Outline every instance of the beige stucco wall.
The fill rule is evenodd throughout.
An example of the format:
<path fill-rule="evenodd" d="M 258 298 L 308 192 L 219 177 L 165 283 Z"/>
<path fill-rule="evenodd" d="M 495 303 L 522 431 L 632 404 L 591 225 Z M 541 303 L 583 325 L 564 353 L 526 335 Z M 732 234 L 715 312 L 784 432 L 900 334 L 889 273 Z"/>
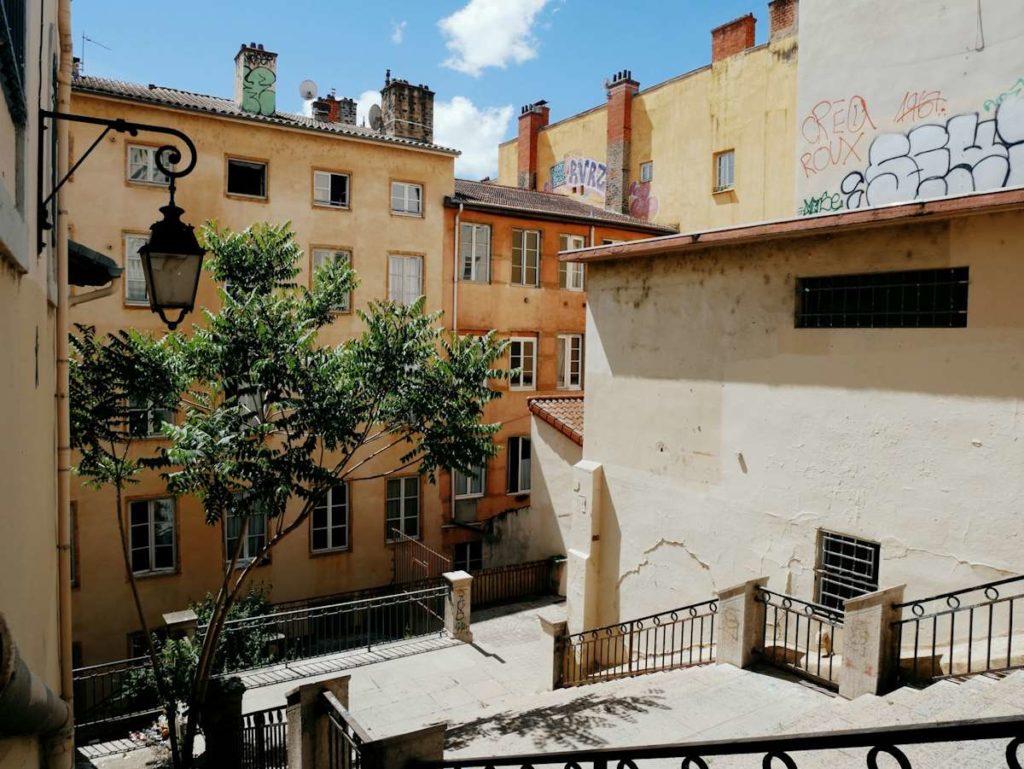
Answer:
<path fill-rule="evenodd" d="M 918 0 L 864 0 L 858 3 L 802 2 L 799 21 L 800 50 L 796 161 L 797 213 L 810 214 L 914 200 L 1024 184 L 1024 6 L 1016 0 L 993 0 L 983 3 L 957 2 L 923 3 Z M 878 34 L 881 17 L 888 34 Z"/>
<path fill-rule="evenodd" d="M 603 465 L 604 485 L 583 507 L 600 511 L 602 624 L 708 598 L 716 589 L 764 574 L 774 587 L 811 599 L 819 528 L 881 542 L 881 585 L 908 584 L 907 597 L 937 593 L 1019 571 L 1024 450 L 1019 416 L 1024 385 L 1024 313 L 1015 294 L 1024 274 L 1018 241 L 1024 214 L 1011 213 L 639 260 L 589 264 L 585 459 Z M 969 320 L 967 329 L 794 329 L 794 281 L 797 276 L 945 266 L 970 266 Z"/>

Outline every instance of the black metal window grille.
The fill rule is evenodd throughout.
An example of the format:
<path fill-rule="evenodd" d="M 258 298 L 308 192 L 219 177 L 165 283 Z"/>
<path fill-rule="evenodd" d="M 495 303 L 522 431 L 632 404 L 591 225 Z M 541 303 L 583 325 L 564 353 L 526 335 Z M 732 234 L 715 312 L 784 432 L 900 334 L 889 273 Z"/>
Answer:
<path fill-rule="evenodd" d="M 842 612 L 847 599 L 878 590 L 878 568 L 880 557 L 880 544 L 836 533 L 823 531 L 819 535 L 818 566 L 816 570 L 816 603 Z"/>
<path fill-rule="evenodd" d="M 800 328 L 961 328 L 967 326 L 969 267 L 949 268 L 801 278 L 797 278 L 795 327 Z"/>
<path fill-rule="evenodd" d="M 23 124 L 27 118 L 27 109 L 25 95 L 26 10 L 26 0 L 0 0 L 0 80 L 12 119 L 17 124 Z"/>

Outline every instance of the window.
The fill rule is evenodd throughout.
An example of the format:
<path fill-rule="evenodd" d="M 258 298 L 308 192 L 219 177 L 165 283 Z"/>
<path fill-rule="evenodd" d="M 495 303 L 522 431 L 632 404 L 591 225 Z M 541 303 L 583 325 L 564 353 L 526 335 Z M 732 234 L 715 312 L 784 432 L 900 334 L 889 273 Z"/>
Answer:
<path fill-rule="evenodd" d="M 967 326 L 969 267 L 801 278 L 797 278 L 795 327 L 802 328 L 962 328 Z"/>
<path fill-rule="evenodd" d="M 509 347 L 510 355 L 510 369 L 520 369 L 510 377 L 510 390 L 535 390 L 536 358 L 537 339 L 532 337 L 511 338 Z"/>
<path fill-rule="evenodd" d="M 143 304 L 148 306 L 149 303 L 145 277 L 139 249 L 148 242 L 148 237 L 141 235 L 127 233 L 124 237 L 124 259 L 125 269 L 124 273 L 125 303 L 130 304 Z"/>
<path fill-rule="evenodd" d="M 157 148 L 147 146 L 127 144 L 128 158 L 128 180 L 132 182 L 165 186 L 169 184 L 169 178 L 158 170 L 156 163 Z M 166 166 L 169 162 L 165 153 L 163 159 Z"/>
<path fill-rule="evenodd" d="M 842 610 L 846 599 L 876 591 L 879 585 L 878 567 L 880 558 L 880 545 L 874 542 L 861 540 L 845 535 L 820 530 L 819 540 L 818 564 L 816 570 L 816 601 L 829 608 Z"/>
<path fill-rule="evenodd" d="M 173 499 L 168 498 L 154 500 L 134 501 L 129 503 L 130 548 L 133 573 L 142 574 L 173 570 L 175 566 L 175 515 Z"/>
<path fill-rule="evenodd" d="M 456 499 L 476 498 L 484 496 L 485 490 L 485 468 L 482 466 L 476 468 L 470 473 L 464 473 L 458 470 L 454 471 L 455 483 L 455 495 Z"/>
<path fill-rule="evenodd" d="M 351 264 L 351 252 L 346 250 L 318 248 L 313 248 L 311 252 L 311 263 L 314 280 L 317 269 L 329 262 L 342 261 L 347 264 Z M 339 312 L 346 312 L 350 311 L 351 305 L 351 296 L 348 291 L 335 309 Z"/>
<path fill-rule="evenodd" d="M 391 182 L 391 210 L 395 213 L 418 216 L 422 215 L 422 185 L 402 182 Z"/>
<path fill-rule="evenodd" d="M 241 160 L 228 158 L 227 163 L 227 194 L 251 197 L 265 198 L 267 193 L 267 163 Z"/>
<path fill-rule="evenodd" d="M 129 405 L 129 425 L 132 435 L 152 437 L 162 435 L 161 431 L 164 422 L 174 424 L 174 409 L 153 408 L 151 403 L 132 400 Z"/>
<path fill-rule="evenodd" d="M 559 335 L 557 341 L 557 388 L 575 390 L 581 388 L 582 374 L 583 336 L 578 334 L 569 334 L 567 335 Z"/>
<path fill-rule="evenodd" d="M 460 247 L 462 266 L 461 280 L 484 283 L 489 282 L 490 276 L 489 272 L 490 262 L 491 228 L 487 225 L 464 223 L 461 226 Z"/>
<path fill-rule="evenodd" d="M 245 540 L 242 545 L 237 564 L 238 567 L 243 567 L 249 563 L 262 551 L 266 544 L 267 530 L 267 512 L 254 509 L 248 515 L 249 522 Z M 225 520 L 225 531 L 226 561 L 230 562 L 238 542 L 244 518 L 241 514 L 229 514 Z"/>
<path fill-rule="evenodd" d="M 12 120 L 17 125 L 24 125 L 27 118 L 27 107 L 25 73 L 27 35 L 26 20 L 26 0 L 4 0 L 0 6 L 0 18 L 6 17 L 5 23 L 0 23 L 0 78 L 0 84 L 4 92 Z"/>
<path fill-rule="evenodd" d="M 133 659 L 148 656 L 148 646 L 146 642 L 144 633 L 141 631 L 135 631 L 128 634 L 128 658 Z"/>
<path fill-rule="evenodd" d="M 527 286 L 539 286 L 539 279 L 540 245 L 541 235 L 540 231 L 534 230 L 513 230 L 512 263 L 512 284 Z"/>
<path fill-rule="evenodd" d="M 389 255 L 389 299 L 400 304 L 410 305 L 422 295 L 422 256 Z"/>
<path fill-rule="evenodd" d="M 313 178 L 314 195 L 313 199 L 314 205 L 338 208 L 347 208 L 349 204 L 349 175 L 322 171 L 314 171 Z"/>
<path fill-rule="evenodd" d="M 653 179 L 653 161 L 642 162 L 640 166 L 640 183 L 650 183 Z"/>
<path fill-rule="evenodd" d="M 584 264 L 559 261 L 559 288 L 575 291 L 582 291 L 584 287 Z M 563 251 L 583 249 L 586 245 L 585 240 L 582 236 L 572 235 L 560 235 L 559 251 Z"/>
<path fill-rule="evenodd" d="M 714 191 L 718 192 L 732 189 L 734 185 L 734 161 L 735 153 L 733 149 L 715 154 L 715 182 Z"/>
<path fill-rule="evenodd" d="M 526 437 L 515 436 L 508 439 L 507 448 L 507 488 L 509 494 L 524 494 L 530 492 L 531 484 L 531 443 L 530 438 Z"/>
<path fill-rule="evenodd" d="M 476 541 L 456 544 L 453 548 L 453 557 L 452 561 L 454 570 L 460 570 L 470 572 L 477 571 L 483 568 L 482 563 L 482 541 Z"/>
<path fill-rule="evenodd" d="M 398 532 L 414 539 L 419 537 L 419 500 L 420 484 L 418 476 L 390 479 L 387 482 L 386 511 L 386 523 L 387 539 L 390 541 L 398 539 Z"/>
<path fill-rule="evenodd" d="M 348 484 L 341 484 L 331 488 L 316 504 L 313 511 L 311 527 L 311 548 L 313 552 L 323 552 L 345 550 L 349 547 L 349 519 Z"/>

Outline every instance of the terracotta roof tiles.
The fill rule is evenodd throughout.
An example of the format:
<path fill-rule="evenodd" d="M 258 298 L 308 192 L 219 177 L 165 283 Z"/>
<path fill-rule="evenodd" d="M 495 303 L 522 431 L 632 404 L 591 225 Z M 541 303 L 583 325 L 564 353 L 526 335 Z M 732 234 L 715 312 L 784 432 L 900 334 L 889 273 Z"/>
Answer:
<path fill-rule="evenodd" d="M 528 403 L 530 411 L 544 421 L 557 429 L 579 446 L 583 446 L 584 422 L 584 395 L 570 396 L 539 397 L 529 399 Z"/>

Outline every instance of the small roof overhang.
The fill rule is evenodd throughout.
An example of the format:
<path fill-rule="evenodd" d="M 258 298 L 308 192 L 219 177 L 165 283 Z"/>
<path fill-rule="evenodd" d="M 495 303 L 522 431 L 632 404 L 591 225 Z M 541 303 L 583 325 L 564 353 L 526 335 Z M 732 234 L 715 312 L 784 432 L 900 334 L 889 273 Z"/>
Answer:
<path fill-rule="evenodd" d="M 68 281 L 70 285 L 82 287 L 89 286 L 103 286 L 120 276 L 124 269 L 108 257 L 88 247 L 73 240 L 68 241 Z"/>

